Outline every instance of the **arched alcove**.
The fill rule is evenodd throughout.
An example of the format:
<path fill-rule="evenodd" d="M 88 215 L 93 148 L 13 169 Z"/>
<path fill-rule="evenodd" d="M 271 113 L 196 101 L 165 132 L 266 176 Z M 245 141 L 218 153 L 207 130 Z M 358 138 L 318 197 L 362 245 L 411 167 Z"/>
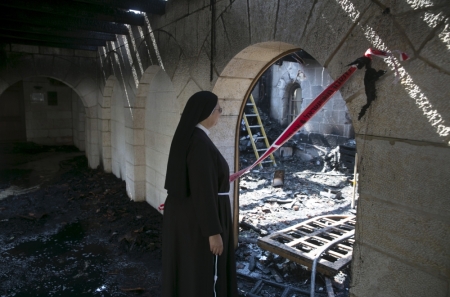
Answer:
<path fill-rule="evenodd" d="M 277 95 L 272 94 L 270 102 L 270 108 L 278 108 L 278 125 L 287 126 L 292 120 L 287 117 L 290 100 L 294 100 L 294 96 L 302 99 L 297 108 L 297 112 L 303 111 L 316 97 L 322 91 L 333 81 L 324 68 L 306 52 L 304 58 L 315 62 L 307 67 L 292 67 L 288 62 L 285 68 L 282 61 L 292 55 L 302 52 L 299 48 L 289 44 L 268 42 L 253 45 L 241 51 L 229 62 L 220 76 L 213 90 L 219 97 L 221 104 L 226 109 L 219 125 L 216 129 L 221 131 L 212 133 L 212 137 L 222 152 L 226 154 L 229 163 L 235 162 L 233 173 L 253 163 L 253 161 L 246 165 L 239 168 L 240 163 L 239 152 L 241 120 L 249 99 L 251 92 L 260 93 L 254 88 L 262 76 L 269 77 L 272 82 L 264 81 L 265 92 L 270 92 L 269 88 L 278 89 Z M 239 213 L 239 183 L 235 180 L 233 190 L 233 215 L 235 242 L 237 245 L 241 217 Z M 343 98 L 338 94 L 325 105 L 323 110 L 333 108 L 337 100 L 342 106 L 342 113 L 347 114 Z M 312 213 L 303 212 L 288 218 L 289 224 L 299 223 L 307 219 Z M 275 218 L 271 217 L 263 223 L 258 219 L 262 226 L 258 225 L 256 227 L 267 228 L 272 232 L 278 223 L 269 223 Z M 256 189 L 252 188 L 250 196 L 259 197 Z M 350 208 L 351 201 L 347 199 L 345 203 L 346 210 Z M 230 143 L 234 142 L 233 150 L 226 146 L 226 141 Z M 299 73 L 300 70 L 307 72 L 310 77 L 306 80 L 305 74 Z M 295 95 L 296 90 L 302 92 L 303 96 Z M 320 79 L 316 78 L 315 73 L 321 73 Z M 262 202 L 253 199 L 252 203 L 258 204 Z M 311 215 L 322 215 L 321 210 Z M 271 68 L 271 75 L 265 72 Z M 304 129 L 312 129 L 304 125 Z M 283 80 L 283 84 L 276 83 Z M 273 100 L 277 101 L 273 107 Z M 273 73 L 279 71 L 278 75 Z M 235 131 L 235 134 L 229 133 Z M 326 117 L 318 113 L 322 117 Z"/>
<path fill-rule="evenodd" d="M 64 56 L 24 53 L 19 53 L 13 64 L 0 69 L 0 94 L 12 85 L 20 81 L 35 78 L 44 77 L 59 81 L 70 87 L 74 91 L 81 101 L 84 108 L 85 117 L 82 124 L 84 131 L 80 137 L 81 141 L 84 141 L 84 148 L 89 161 L 90 167 L 97 167 L 99 162 L 98 157 L 98 150 L 97 146 L 98 142 L 97 129 L 97 99 L 98 95 L 97 80 L 95 77 L 95 63 L 90 63 L 94 60 L 92 58 Z M 82 63 L 79 61 L 89 61 L 89 63 Z M 83 66 L 89 65 L 92 69 Z"/>
<path fill-rule="evenodd" d="M 42 76 L 26 78 L 14 84 L 3 92 L 0 96 L 0 103 L 2 112 L 0 118 L 2 130 L 0 141 L 28 141 L 46 145 L 74 145 L 83 152 L 85 149 L 85 108 L 80 98 L 73 89 L 61 81 L 51 78 Z"/>
<path fill-rule="evenodd" d="M 241 51 L 229 62 L 220 75 L 212 91 L 218 95 L 220 103 L 224 110 L 221 120 L 219 124 L 212 135 L 213 140 L 224 155 L 230 165 L 234 163 L 234 166 L 230 166 L 230 171 L 235 172 L 239 168 L 238 163 L 238 156 L 240 120 L 245 106 L 244 103 L 250 95 L 257 81 L 261 76 L 272 64 L 283 56 L 301 49 L 293 45 L 281 42 L 265 42 L 250 46 Z M 235 237 L 238 233 L 239 213 L 238 183 L 234 182 L 232 195 L 230 197 L 233 207 L 234 222 Z M 237 243 L 237 236 L 234 241 Z"/>

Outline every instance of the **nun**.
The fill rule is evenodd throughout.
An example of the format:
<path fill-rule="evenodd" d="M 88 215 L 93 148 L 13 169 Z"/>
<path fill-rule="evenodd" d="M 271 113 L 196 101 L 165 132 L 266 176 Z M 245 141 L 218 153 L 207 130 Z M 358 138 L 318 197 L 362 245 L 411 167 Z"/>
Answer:
<path fill-rule="evenodd" d="M 194 94 L 187 102 L 173 138 L 169 155 L 165 185 L 168 194 L 164 206 L 162 259 L 162 297 L 237 297 L 236 265 L 235 261 L 230 200 L 229 168 L 226 161 L 209 137 L 209 129 L 216 125 L 222 112 L 216 95 L 208 91 L 202 91 Z"/>

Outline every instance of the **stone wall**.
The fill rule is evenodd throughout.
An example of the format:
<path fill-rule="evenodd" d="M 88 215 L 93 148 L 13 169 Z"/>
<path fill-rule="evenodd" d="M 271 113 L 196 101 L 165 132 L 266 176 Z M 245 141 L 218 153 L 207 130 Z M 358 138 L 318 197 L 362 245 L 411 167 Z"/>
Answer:
<path fill-rule="evenodd" d="M 71 91 L 72 97 L 72 108 L 73 130 L 73 144 L 81 151 L 85 151 L 85 112 L 83 104 L 80 99 L 78 95 L 73 91 Z"/>
<path fill-rule="evenodd" d="M 327 70 L 314 60 L 308 59 L 304 59 L 304 65 L 293 62 L 285 61 L 280 65 L 272 65 L 268 71 L 272 71 L 272 87 L 270 91 L 271 117 L 277 120 L 281 125 L 286 126 L 294 119 L 291 115 L 294 109 L 296 115 L 304 111 L 309 104 L 329 85 L 333 82 Z M 354 138 L 354 133 L 352 125 L 352 121 L 346 107 L 345 102 L 339 90 L 325 105 L 299 132 L 305 134 L 312 133 L 324 135 L 328 135 L 341 136 L 345 138 Z M 300 94 L 296 99 L 301 100 L 295 108 L 290 108 L 289 103 L 293 90 L 297 85 Z"/>
<path fill-rule="evenodd" d="M 85 136 L 85 115 L 84 107 L 78 95 L 69 87 L 60 81 L 47 77 L 31 77 L 20 81 L 7 89 L 8 91 L 12 88 L 19 88 L 17 96 L 14 100 L 20 101 L 21 107 L 23 104 L 23 110 L 18 111 L 10 105 L 4 105 L 4 114 L 11 114 L 21 113 L 24 118 L 26 138 L 21 141 L 29 141 L 46 145 L 74 145 L 83 151 L 85 148 L 84 142 Z M 11 130 L 14 127 L 4 127 Z M 7 122 L 3 123 L 8 126 Z"/>
<path fill-rule="evenodd" d="M 52 145 L 69 145 L 73 144 L 72 124 L 72 98 L 71 89 L 64 85 L 52 85 L 48 79 L 44 77 L 34 77 L 36 78 L 25 79 L 23 85 L 24 90 L 26 131 L 27 133 L 27 141 L 31 141 L 39 144 Z M 56 95 L 56 101 L 53 106 L 49 98 L 49 91 Z M 38 94 L 42 96 L 42 101 L 36 101 L 31 98 L 33 94 Z"/>
<path fill-rule="evenodd" d="M 123 90 L 119 88 L 113 94 L 111 100 L 111 147 L 112 171 L 116 176 L 125 180 L 126 169 L 125 165 L 125 148 L 126 144 L 125 123 L 125 113 L 130 111 L 127 111 L 122 100 L 124 95 Z"/>
<path fill-rule="evenodd" d="M 4 46 L 3 50 L 5 51 L 8 58 L 8 63 L 0 69 L 0 93 L 2 93 L 10 86 L 17 82 L 44 77 L 54 79 L 64 83 L 74 91 L 82 103 L 86 114 L 85 119 L 84 136 L 79 136 L 80 149 L 82 149 L 81 141 L 84 139 L 84 145 L 90 166 L 96 168 L 99 164 L 98 141 L 96 138 L 97 134 L 97 123 L 92 120 L 97 118 L 97 105 L 99 90 L 98 82 L 96 77 L 98 69 L 96 56 L 95 52 L 91 52 L 67 49 L 62 49 L 36 46 L 20 45 L 11 44 Z M 72 105 L 72 95 L 69 88 L 69 102 L 67 107 Z M 73 142 L 72 136 L 67 138 L 68 141 Z M 79 133 L 83 129 L 82 124 L 79 128 Z"/>
<path fill-rule="evenodd" d="M 22 142 L 26 141 L 26 131 L 25 114 L 23 92 L 23 81 L 19 81 L 6 89 L 0 96 L 0 142 L 8 142 L 17 141 Z"/>

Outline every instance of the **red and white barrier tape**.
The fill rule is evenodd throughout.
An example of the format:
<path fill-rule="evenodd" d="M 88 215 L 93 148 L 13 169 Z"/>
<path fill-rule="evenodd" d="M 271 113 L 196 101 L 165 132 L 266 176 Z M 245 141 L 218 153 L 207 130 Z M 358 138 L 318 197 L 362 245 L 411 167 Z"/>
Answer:
<path fill-rule="evenodd" d="M 409 59 L 409 56 L 405 53 L 398 50 L 386 51 L 385 51 L 374 49 L 369 48 L 365 53 L 365 57 L 370 58 L 371 60 L 371 56 L 374 56 L 379 57 L 385 59 L 390 58 L 393 64 L 395 73 L 395 78 L 393 83 L 396 84 L 400 79 L 400 74 L 399 72 L 397 63 L 395 59 L 393 59 L 393 53 L 397 53 L 399 55 L 399 59 L 400 61 L 404 61 Z"/>
<path fill-rule="evenodd" d="M 321 93 L 314 100 L 301 114 L 297 116 L 294 120 L 283 132 L 260 158 L 250 166 L 239 171 L 231 175 L 229 180 L 232 182 L 256 166 L 285 143 L 308 121 L 323 107 L 326 103 L 345 83 L 353 75 L 357 68 L 354 64 L 349 69 L 331 84 Z M 365 53 L 365 57 L 371 59 L 371 56 L 376 56 L 384 58 L 392 57 L 392 53 L 375 49 L 368 49 Z M 402 52 L 396 51 L 392 51 L 400 53 L 400 59 L 404 60 L 408 59 L 408 55 Z"/>
<path fill-rule="evenodd" d="M 352 65 L 349 69 L 331 84 L 315 98 L 311 104 L 299 115 L 294 120 L 283 132 L 260 158 L 250 166 L 235 173 L 230 176 L 229 181 L 232 182 L 247 172 L 255 167 L 261 162 L 285 143 L 307 122 L 325 105 L 328 101 L 348 80 L 355 72 L 357 69 L 357 65 Z M 394 52 L 400 54 L 400 60 L 403 61 L 409 59 L 409 57 L 406 53 L 395 50 L 389 52 L 375 49 L 369 49 L 363 54 L 367 58 L 371 59 L 371 56 L 375 56 L 383 58 L 392 58 Z M 396 80 L 398 79 L 399 75 L 395 60 L 392 59 L 395 68 L 396 76 Z M 157 208 L 161 211 L 164 211 L 164 204 L 162 204 Z"/>
<path fill-rule="evenodd" d="M 409 56 L 405 53 L 398 50 L 393 50 L 389 52 L 387 51 L 385 51 L 374 49 L 369 48 L 365 53 L 365 57 L 370 58 L 372 57 L 370 56 L 375 56 L 380 57 L 384 59 L 385 58 L 392 57 L 393 55 L 393 53 L 395 53 L 399 54 L 400 61 L 404 61 L 409 59 Z"/>

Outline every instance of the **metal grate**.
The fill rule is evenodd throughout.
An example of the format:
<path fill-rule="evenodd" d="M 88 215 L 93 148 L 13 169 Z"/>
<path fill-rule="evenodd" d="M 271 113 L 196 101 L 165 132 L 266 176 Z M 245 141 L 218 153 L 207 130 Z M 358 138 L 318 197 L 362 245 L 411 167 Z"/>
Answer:
<path fill-rule="evenodd" d="M 353 236 L 343 241 L 333 244 L 334 241 L 338 241 L 347 235 L 353 235 L 356 223 L 355 216 L 331 215 L 317 217 L 276 232 L 259 239 L 257 243 L 259 247 L 279 255 L 290 260 L 308 267 L 310 270 L 314 260 L 321 251 L 323 246 L 332 245 L 332 247 L 322 254 L 317 264 L 317 271 L 325 275 L 333 276 L 347 264 L 351 261 L 354 241 Z"/>

